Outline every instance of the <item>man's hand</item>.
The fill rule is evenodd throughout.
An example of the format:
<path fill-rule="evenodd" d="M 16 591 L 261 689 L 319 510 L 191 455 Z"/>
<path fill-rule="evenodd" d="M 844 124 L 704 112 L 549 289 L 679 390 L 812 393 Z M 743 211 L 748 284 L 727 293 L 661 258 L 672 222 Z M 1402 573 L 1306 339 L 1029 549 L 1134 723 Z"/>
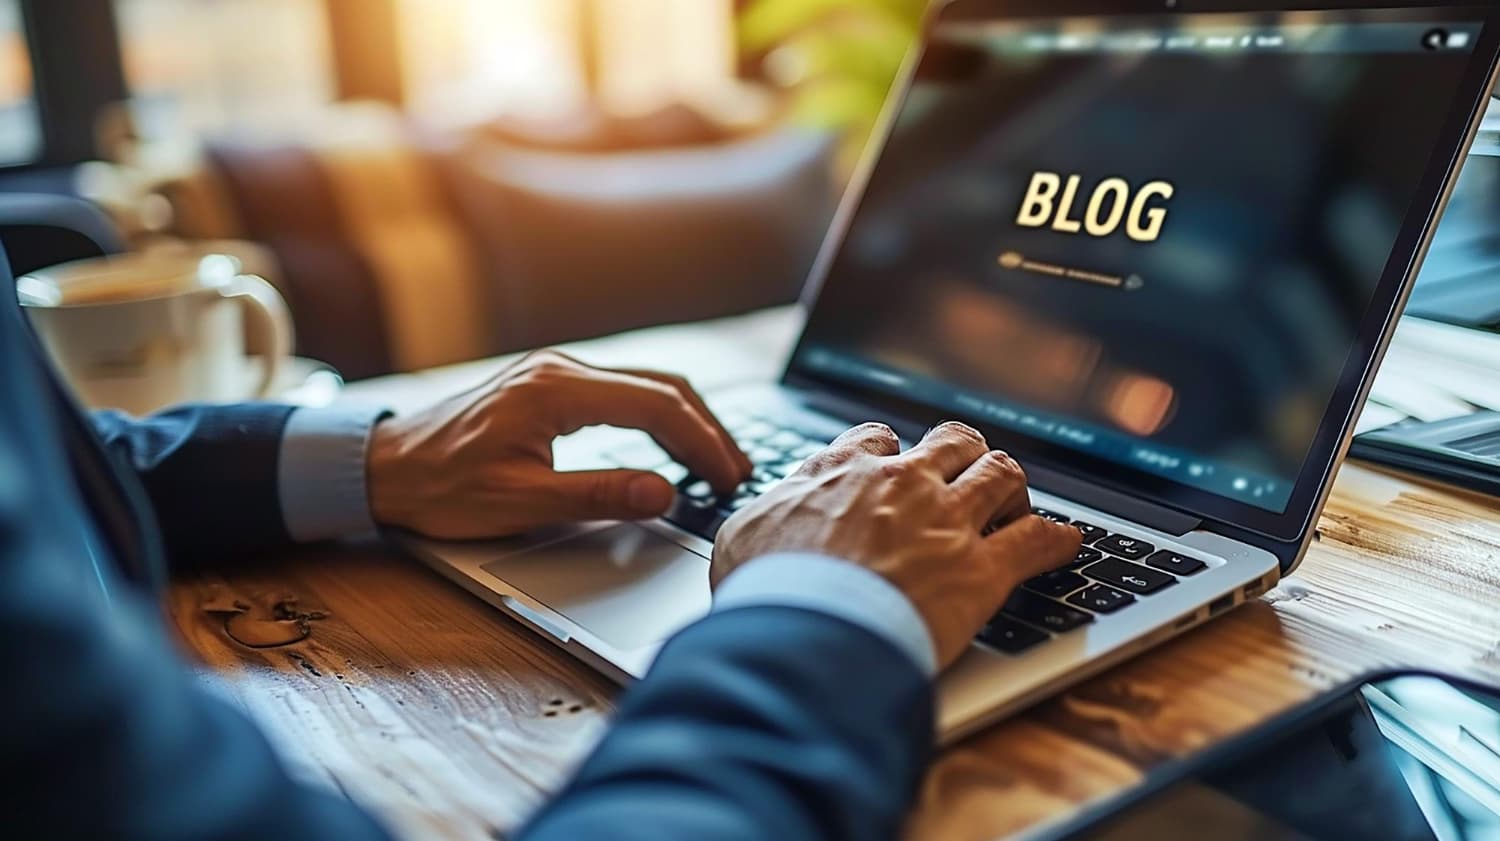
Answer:
<path fill-rule="evenodd" d="M 941 667 L 952 664 L 1020 582 L 1062 565 L 1076 554 L 1082 541 L 1079 530 L 1032 515 L 1024 472 L 1007 454 L 991 451 L 982 435 L 965 425 L 952 423 L 935 428 L 917 447 L 902 455 L 896 435 L 887 427 L 869 424 L 847 432 L 797 473 L 729 520 L 717 538 L 712 573 L 715 586 L 742 564 L 775 552 L 808 552 L 849 560 L 882 575 L 906 594 L 928 625 Z"/>
<path fill-rule="evenodd" d="M 749 476 L 752 465 L 684 379 L 651 372 L 606 370 L 591 367 L 553 351 L 532 354 L 484 384 L 419 413 L 383 421 L 374 429 L 368 468 L 370 503 L 376 522 L 443 539 L 470 539 L 509 536 L 545 525 L 597 519 L 650 519 L 664 514 L 674 500 L 674 486 L 654 473 L 623 470 L 569 473 L 554 471 L 552 444 L 556 438 L 596 424 L 644 429 L 674 458 L 722 492 L 731 491 Z"/>

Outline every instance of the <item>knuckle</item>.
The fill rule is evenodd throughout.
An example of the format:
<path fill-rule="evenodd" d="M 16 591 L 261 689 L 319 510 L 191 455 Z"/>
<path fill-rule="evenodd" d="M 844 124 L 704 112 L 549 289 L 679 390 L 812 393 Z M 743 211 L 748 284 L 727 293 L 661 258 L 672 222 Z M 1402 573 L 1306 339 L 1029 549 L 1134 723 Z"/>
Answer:
<path fill-rule="evenodd" d="M 674 415 L 683 415 L 696 414 L 696 407 L 680 393 L 669 388 L 664 396 L 664 410 Z"/>
<path fill-rule="evenodd" d="M 560 358 L 550 357 L 541 357 L 531 362 L 525 373 L 536 379 L 551 380 L 559 379 L 573 372 L 574 368 Z"/>
<path fill-rule="evenodd" d="M 899 437 L 891 427 L 882 423 L 866 424 L 865 437 L 874 442 L 890 447 L 899 446 Z"/>
<path fill-rule="evenodd" d="M 975 429 L 967 424 L 957 421 L 948 421 L 937 427 L 936 431 L 942 434 L 969 439 L 969 440 L 981 442 L 985 441 L 984 436 Z"/>
<path fill-rule="evenodd" d="M 865 449 L 872 444 L 878 445 L 887 450 L 899 446 L 899 440 L 895 432 L 886 424 L 871 422 L 853 427 L 838 437 L 831 446 L 832 450 L 857 451 Z"/>
<path fill-rule="evenodd" d="M 522 359 L 522 363 L 533 367 L 551 364 L 559 364 L 563 358 L 561 354 L 554 350 L 550 349 L 544 349 L 530 352 Z"/>
<path fill-rule="evenodd" d="M 592 506 L 594 510 L 604 510 L 610 508 L 616 500 L 616 486 L 611 482 L 601 477 L 593 482 L 587 490 L 586 497 L 588 504 Z"/>
<path fill-rule="evenodd" d="M 653 412 L 659 416 L 663 416 L 684 411 L 687 405 L 682 395 L 671 387 L 654 381 L 644 380 L 638 384 L 639 391 L 642 397 L 648 404 Z"/>
<path fill-rule="evenodd" d="M 540 387 L 545 386 L 548 381 L 547 375 L 534 369 L 527 369 L 517 373 L 506 382 L 505 387 L 507 391 L 516 394 L 530 393 Z"/>
<path fill-rule="evenodd" d="M 1024 469 L 1008 454 L 1002 451 L 992 450 L 984 456 L 987 467 L 998 475 L 1024 484 L 1027 479 Z"/>

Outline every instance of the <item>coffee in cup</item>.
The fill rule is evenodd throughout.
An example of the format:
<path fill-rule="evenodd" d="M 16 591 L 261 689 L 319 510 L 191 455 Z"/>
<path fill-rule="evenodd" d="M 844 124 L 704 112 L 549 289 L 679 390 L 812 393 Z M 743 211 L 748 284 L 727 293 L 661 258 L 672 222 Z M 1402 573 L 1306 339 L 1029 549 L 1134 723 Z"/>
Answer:
<path fill-rule="evenodd" d="M 294 336 L 289 313 L 282 297 L 265 279 L 243 273 L 238 258 L 223 254 L 143 253 L 80 261 L 39 271 L 18 280 L 19 299 L 58 369 L 86 406 L 145 414 L 183 402 L 230 402 L 269 396 L 280 372 L 289 359 Z M 252 357 L 260 362 L 258 377 L 250 373 Z"/>

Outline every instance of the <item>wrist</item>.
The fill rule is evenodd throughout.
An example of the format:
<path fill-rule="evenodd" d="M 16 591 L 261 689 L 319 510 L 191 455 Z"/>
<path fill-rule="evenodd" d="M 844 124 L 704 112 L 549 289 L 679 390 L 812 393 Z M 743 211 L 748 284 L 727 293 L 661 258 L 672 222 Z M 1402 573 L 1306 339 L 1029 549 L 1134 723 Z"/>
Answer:
<path fill-rule="evenodd" d="M 376 422 L 371 431 L 366 468 L 366 482 L 369 508 L 374 521 L 381 526 L 400 526 L 410 521 L 412 506 L 410 498 L 412 483 L 405 475 L 406 449 L 399 419 L 388 415 Z"/>
<path fill-rule="evenodd" d="M 288 534 L 295 542 L 306 543 L 370 533 L 376 528 L 369 502 L 368 468 L 373 428 L 388 413 L 378 407 L 337 406 L 326 408 L 300 408 L 292 412 L 284 431 L 278 458 L 278 491 L 282 520 Z"/>
<path fill-rule="evenodd" d="M 727 576 L 713 598 L 716 611 L 756 605 L 773 605 L 805 609 L 839 618 L 887 640 L 898 648 L 929 678 L 937 674 L 942 661 L 931 626 L 908 594 L 889 579 L 870 567 L 814 552 L 784 552 L 755 558 Z"/>

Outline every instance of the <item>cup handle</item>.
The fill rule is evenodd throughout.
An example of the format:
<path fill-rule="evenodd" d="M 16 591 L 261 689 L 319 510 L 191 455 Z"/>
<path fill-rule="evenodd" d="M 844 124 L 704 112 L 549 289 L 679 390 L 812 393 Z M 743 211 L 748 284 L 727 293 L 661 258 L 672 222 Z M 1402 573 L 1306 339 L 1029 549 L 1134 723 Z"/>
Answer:
<path fill-rule="evenodd" d="M 252 275 L 240 275 L 222 290 L 223 297 L 241 302 L 246 311 L 246 337 L 247 353 L 258 349 L 265 362 L 263 377 L 253 396 L 263 399 L 271 396 L 281 370 L 290 359 L 295 336 L 290 313 L 282 295 L 265 279 Z"/>

